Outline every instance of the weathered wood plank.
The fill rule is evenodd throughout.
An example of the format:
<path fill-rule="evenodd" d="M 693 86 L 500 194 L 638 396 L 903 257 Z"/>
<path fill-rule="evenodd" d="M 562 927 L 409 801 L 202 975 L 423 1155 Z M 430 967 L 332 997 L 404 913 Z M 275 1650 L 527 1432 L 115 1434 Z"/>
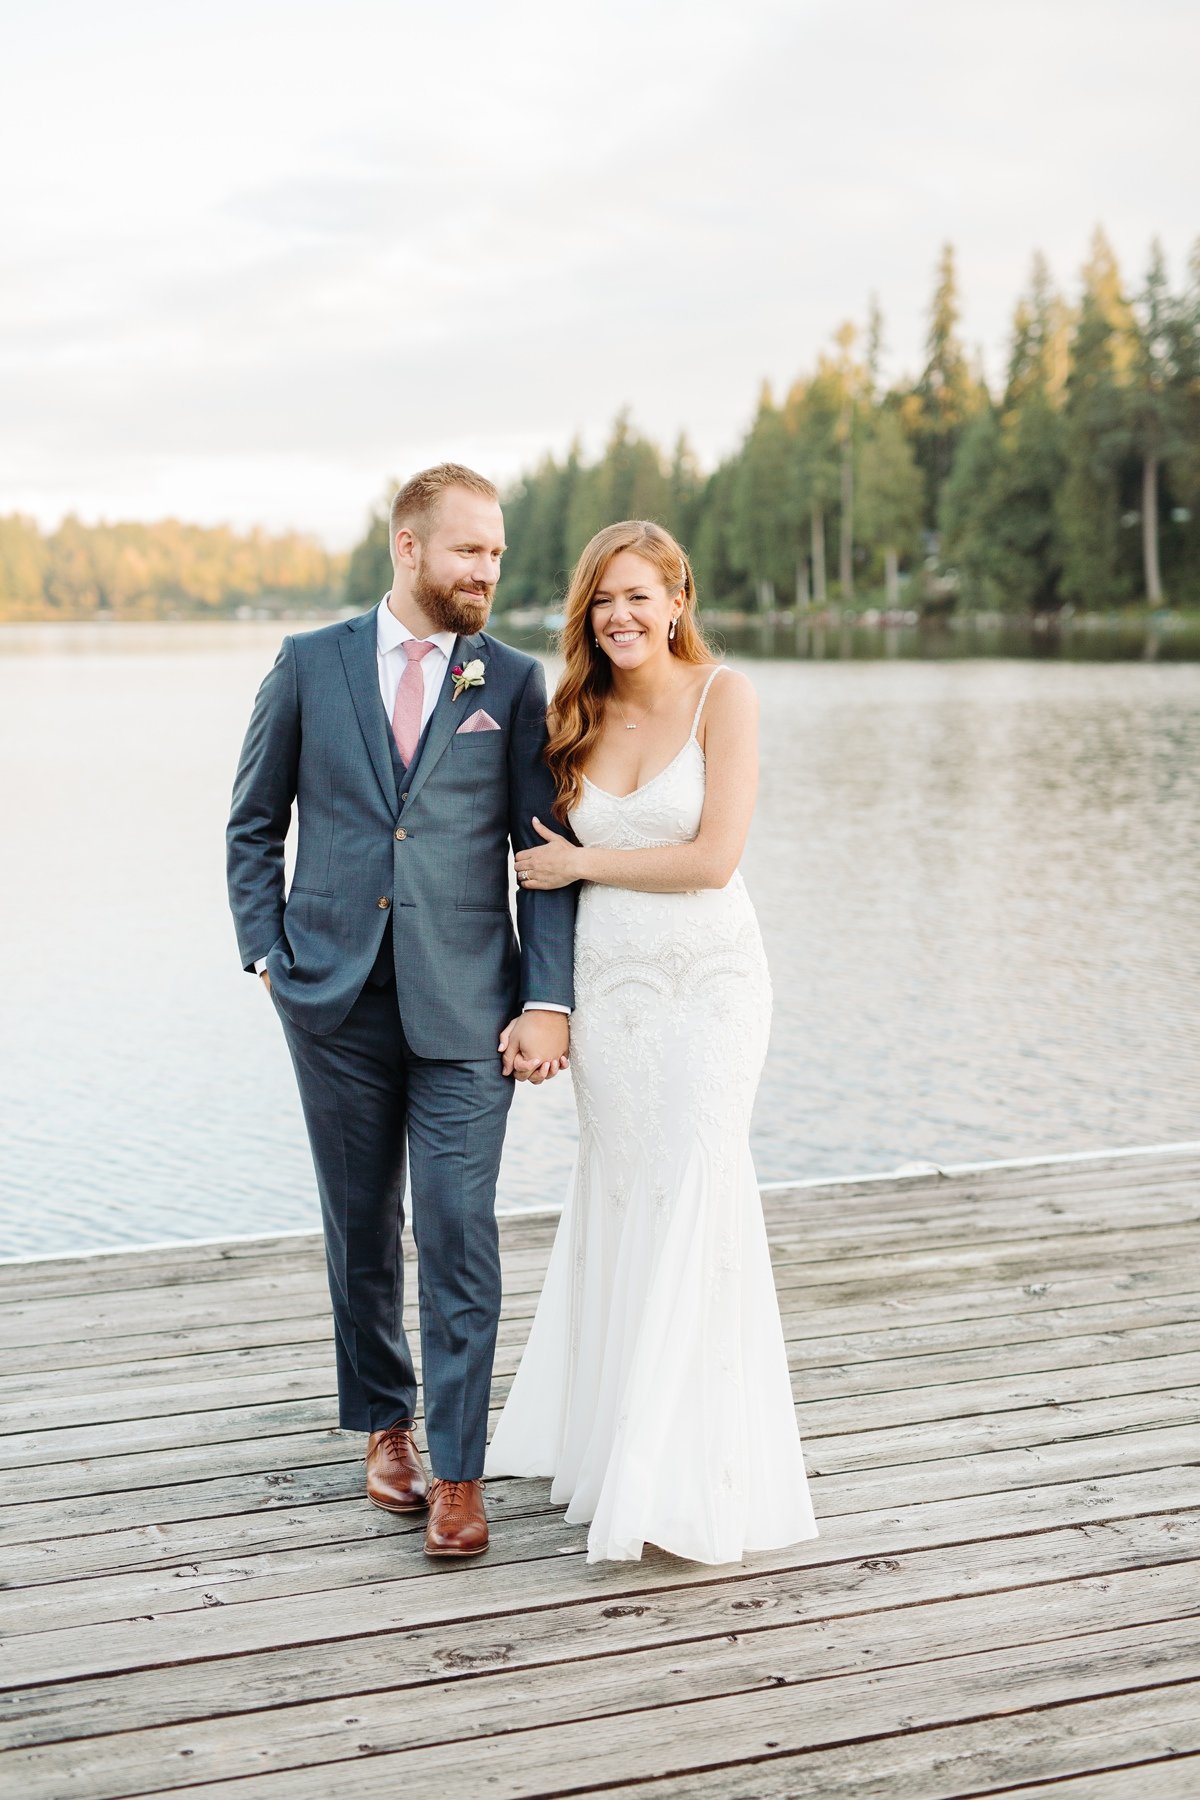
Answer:
<path fill-rule="evenodd" d="M 1035 1194 L 1021 1201 L 1008 1195 L 999 1206 L 993 1196 L 929 1195 L 923 1203 L 914 1196 L 892 1215 L 880 1209 L 862 1213 L 848 1233 L 844 1201 L 819 1214 L 802 1197 L 771 1196 L 764 1211 L 776 1264 L 783 1269 L 794 1262 L 816 1263 L 844 1257 L 848 1241 L 876 1255 L 909 1254 L 917 1249 L 941 1252 L 983 1244 L 996 1248 L 1119 1230 L 1137 1232 L 1200 1222 L 1200 1170 L 1170 1187 L 1157 1180 L 1136 1188 L 1119 1182 L 1107 1199 L 1088 1183 L 1054 1199 Z M 188 1244 L 171 1250 L 28 1262 L 0 1262 L 0 1309 L 32 1301 L 120 1292 L 164 1297 L 195 1285 L 299 1275 L 324 1278 L 324 1255 L 319 1233 L 267 1242 L 257 1249 L 243 1243 L 237 1255 L 190 1256 Z M 505 1220 L 505 1264 L 514 1279 L 538 1278 L 558 1221 L 543 1215 L 520 1241 Z"/>
<path fill-rule="evenodd" d="M 884 1329 L 917 1329 L 934 1332 L 1001 1318 L 1033 1330 L 1061 1322 L 1065 1330 L 1075 1316 L 1102 1323 L 1105 1306 L 1143 1303 L 1195 1308 L 1197 1283 L 1189 1260 L 1158 1269 L 1132 1268 L 1118 1275 L 1005 1283 L 945 1293 L 906 1293 L 903 1288 L 887 1287 L 873 1298 L 848 1297 L 837 1288 L 806 1293 L 801 1306 L 781 1306 L 788 1341 L 799 1344 L 826 1338 L 831 1330 L 844 1336 Z M 307 1315 L 279 1319 L 221 1318 L 214 1323 L 174 1324 L 170 1330 L 104 1338 L 77 1337 L 4 1348 L 4 1367 L 11 1371 L 36 1372 L 48 1368 L 90 1367 L 163 1353 L 331 1340 L 326 1300 Z M 527 1336 L 534 1303 L 507 1304 L 500 1337 L 522 1345 Z"/>
<path fill-rule="evenodd" d="M 1047 1208 L 1076 1193 L 1091 1197 L 1094 1212 L 1108 1204 L 1120 1208 L 1124 1197 L 1192 1184 L 1200 1191 L 1200 1145 L 1184 1145 L 982 1165 L 947 1165 L 942 1173 L 889 1174 L 816 1183 L 772 1184 L 763 1195 L 769 1228 L 802 1212 L 806 1220 L 832 1219 L 840 1232 L 845 1223 L 847 1202 L 858 1202 L 855 1228 L 868 1228 L 891 1212 L 909 1215 L 955 1206 L 982 1209 L 1000 1201 L 1006 1212 L 1014 1214 L 1024 1196 Z M 158 1269 L 171 1276 L 185 1270 L 223 1270 L 242 1262 L 297 1256 L 320 1259 L 320 1233 L 316 1230 L 165 1244 L 122 1251 L 22 1259 L 0 1264 L 6 1287 L 79 1274 L 106 1280 L 105 1269 Z M 556 1219 L 550 1212 L 509 1212 L 502 1217 L 505 1242 L 510 1251 L 549 1241 Z"/>
<path fill-rule="evenodd" d="M 791 1678 L 792 1654 L 773 1657 L 778 1680 L 770 1688 L 620 1711 L 620 1730 L 597 1731 L 592 1719 L 485 1735 L 412 1748 L 401 1722 L 377 1718 L 350 1758 L 333 1761 L 341 1779 L 353 1768 L 353 1789 L 366 1800 L 393 1800 L 396 1792 L 446 1778 L 452 1768 L 466 1789 L 521 1800 L 656 1776 L 669 1760 L 672 1773 L 753 1758 L 773 1749 L 793 1752 L 846 1742 L 847 1737 L 894 1734 L 1120 1694 L 1127 1707 L 1134 1692 L 1200 1681 L 1200 1646 L 1191 1627 L 1174 1622 L 1053 1643 L 963 1656 L 888 1670 L 885 1678 L 870 1672 L 806 1683 L 801 1704 Z M 304 1768 L 191 1787 L 193 1800 L 271 1800 L 276 1794 L 327 1800 L 331 1767 L 311 1762 Z M 521 1683 L 496 1681 L 495 1704 L 519 1707 L 527 1688 Z M 1192 1719 L 1184 1749 L 1200 1748 L 1199 1716 Z M 453 1689 L 456 1708 L 462 1704 L 462 1689 Z"/>
<path fill-rule="evenodd" d="M 369 1584 L 343 1589 L 319 1581 L 314 1591 L 252 1599 L 246 1563 L 204 1565 L 211 1582 L 192 1594 L 190 1611 L 139 1609 L 134 1616 L 78 1629 L 23 1634 L 0 1641 L 0 1685 L 11 1687 L 309 1643 L 464 1617 L 483 1619 L 515 1607 L 551 1607 L 603 1593 L 615 1599 L 650 1588 L 701 1584 L 713 1580 L 713 1571 L 650 1552 L 634 1571 L 585 1564 L 581 1530 L 564 1526 L 561 1513 L 547 1514 L 540 1555 L 520 1553 L 536 1547 L 518 1538 L 518 1561 L 505 1561 L 506 1534 L 526 1530 L 521 1515 L 509 1522 L 499 1506 L 494 1512 L 494 1548 L 485 1563 L 455 1571 L 453 1584 L 421 1554 L 419 1528 L 393 1521 Z M 1144 1513 L 1164 1513 L 1164 1541 L 1194 1550 L 1193 1527 L 1177 1518 L 1182 1509 L 1200 1506 L 1200 1471 L 1185 1471 L 1166 1482 L 1115 1477 L 1012 1492 L 1000 1511 L 992 1495 L 828 1514 L 820 1507 L 820 1539 L 728 1571 L 728 1580 L 784 1568 L 811 1569 L 848 1560 L 894 1559 L 917 1551 L 959 1545 L 975 1540 L 1016 1539 L 1041 1530 L 1074 1527 L 1088 1531 Z M 219 1604 L 205 1605 L 206 1592 Z"/>
<path fill-rule="evenodd" d="M 421 1553 L 422 1522 L 379 1515 L 362 1501 L 361 1438 L 335 1431 L 324 1263 L 316 1235 L 0 1267 L 1 1451 L 15 1498 L 0 1508 L 0 1540 L 9 1543 L 0 1727 L 12 1747 L 0 1767 L 23 1794 L 162 1792 L 363 1795 L 452 1778 L 457 1791 L 564 1794 L 636 1784 L 642 1794 L 870 1794 L 901 1800 L 1096 1779 L 1124 1763 L 1139 1781 L 1200 1749 L 1176 1700 L 1196 1701 L 1200 1509 L 1200 1291 L 1194 1245 L 1200 1221 L 1200 1144 L 1174 1150 L 841 1183 L 766 1195 L 764 1207 L 822 1536 L 792 1551 L 715 1572 L 648 1552 L 642 1564 L 590 1567 L 542 1481 L 492 1483 L 493 1548 L 485 1562 L 448 1573 Z M 502 1225 L 506 1301 L 493 1402 L 504 1397 L 527 1331 L 557 1220 L 547 1215 Z"/>
<path fill-rule="evenodd" d="M 1062 1617 L 1062 1607 L 1095 1605 L 1088 1623 L 1130 1623 L 1133 1615 L 1111 1616 L 1109 1601 L 1116 1594 L 1169 1594 L 1164 1612 L 1179 1611 L 1175 1564 L 1187 1564 L 1194 1584 L 1200 1552 L 1200 1515 L 1178 1514 L 1055 1528 L 957 1546 L 952 1559 L 935 1549 L 819 1563 L 797 1570 L 718 1572 L 692 1586 L 646 1587 L 622 1602 L 580 1596 L 545 1609 L 497 1611 L 484 1620 L 453 1618 L 375 1634 L 368 1614 L 360 1636 L 193 1662 L 184 1680 L 174 1667 L 142 1668 L 132 1673 L 10 1689 L 0 1697 L 0 1748 L 257 1710 L 294 1701 L 298 1694 L 319 1699 L 389 1688 L 399 1680 L 444 1679 L 478 1671 L 607 1654 L 612 1649 L 661 1645 L 792 1622 L 867 1618 L 887 1611 L 906 1631 L 926 1602 L 965 1604 L 972 1620 L 994 1618 L 979 1600 L 1037 1588 L 1039 1627 Z M 879 1640 L 870 1639 L 863 1666 L 879 1653 Z M 1068 1584 L 1076 1598 L 1060 1601 L 1054 1589 Z"/>
<path fill-rule="evenodd" d="M 1077 1360 L 1103 1360 L 1104 1351 L 1123 1359 L 1138 1342 L 1153 1346 L 1161 1330 L 1163 1351 L 1200 1341 L 1200 1296 L 1140 1294 L 1133 1298 L 1110 1298 L 1072 1307 L 897 1324 L 885 1323 L 850 1331 L 840 1330 L 840 1315 L 825 1309 L 814 1317 L 784 1321 L 793 1367 L 805 1370 L 811 1380 L 820 1369 L 872 1365 L 883 1371 L 907 1358 L 946 1357 L 948 1367 L 969 1367 L 973 1358 L 999 1371 L 1008 1356 L 1064 1356 L 1063 1367 Z M 328 1318 L 298 1321 L 290 1341 L 278 1341 L 269 1327 L 233 1324 L 152 1338 L 110 1339 L 97 1346 L 86 1340 L 5 1353 L 5 1368 L 20 1371 L 0 1376 L 0 1409 L 31 1392 L 30 1374 L 37 1374 L 36 1392 L 48 1395 L 76 1392 L 118 1397 L 133 1385 L 149 1390 L 193 1372 L 199 1380 L 229 1371 L 270 1373 L 297 1368 L 333 1367 L 331 1327 Z M 513 1373 L 527 1337 L 528 1321 L 503 1321 L 498 1345 L 497 1373 Z"/>
<path fill-rule="evenodd" d="M 1049 1394 L 1043 1404 L 1020 1404 L 1039 1386 L 1035 1379 L 1015 1378 L 1010 1393 L 999 1383 L 988 1397 L 975 1395 L 975 1384 L 916 1391 L 900 1399 L 887 1394 L 802 1404 L 802 1428 L 816 1465 L 822 1472 L 914 1462 L 941 1455 L 951 1437 L 961 1457 L 1013 1444 L 1033 1445 L 1114 1431 L 1193 1422 L 1200 1416 L 1200 1389 L 1159 1387 L 1143 1392 L 1134 1381 L 1112 1376 L 1114 1387 L 1132 1386 L 1134 1391 L 1085 1400 L 1070 1397 L 1105 1385 L 1093 1370 L 1053 1372 L 1040 1383 Z M 56 1431 L 15 1432 L 0 1437 L 0 1470 L 17 1470 L 61 1493 L 70 1492 L 70 1477 L 105 1488 L 116 1478 L 122 1486 L 134 1459 L 161 1456 L 194 1461 L 210 1448 L 255 1459 L 249 1466 L 270 1466 L 271 1447 L 298 1434 L 328 1437 L 329 1401 L 325 1397 L 187 1413 L 189 1443 L 181 1449 L 178 1412 Z M 343 1446 L 355 1446 L 355 1434 L 338 1434 Z M 494 1395 L 498 1407 L 508 1384 L 500 1382 Z M 1195 1359 L 1180 1359 L 1190 1370 Z"/>
<path fill-rule="evenodd" d="M 1194 1753 L 1112 1770 L 1105 1773 L 1071 1777 L 1054 1783 L 1053 1791 L 1048 1797 L 1046 1785 L 1040 1781 L 1035 1787 L 1005 1788 L 1003 1800 L 1130 1800 L 1135 1792 L 1138 1800 L 1194 1800 L 1200 1789 L 1200 1763 Z"/>
<path fill-rule="evenodd" d="M 839 1288 L 894 1287 L 902 1272 L 906 1288 L 962 1284 L 986 1271 L 990 1281 L 1036 1279 L 1052 1266 L 1059 1279 L 1107 1270 L 1115 1257 L 1146 1268 L 1165 1267 L 1194 1241 L 1194 1228 L 1185 1221 L 1136 1228 L 1040 1237 L 992 1246 L 972 1240 L 941 1251 L 900 1247 L 878 1253 L 840 1254 L 818 1259 L 802 1257 L 778 1265 L 777 1285 L 781 1294 L 828 1287 L 830 1270 L 836 1266 Z M 320 1303 L 326 1293 L 324 1271 L 315 1268 L 258 1275 L 236 1274 L 164 1289 L 152 1287 L 139 1292 L 138 1320 L 145 1330 L 208 1323 L 233 1308 L 251 1318 L 285 1317 Z M 0 1345 L 25 1345 L 69 1335 L 78 1318 L 77 1296 L 17 1299 L 0 1308 Z M 94 1335 L 127 1334 L 130 1315 L 129 1295 L 110 1291 L 88 1307 Z M 533 1261 L 526 1269 L 509 1273 L 507 1294 L 535 1296 L 541 1285 L 541 1268 Z"/>
<path fill-rule="evenodd" d="M 1082 1702 L 964 1725 L 909 1732 L 801 1754 L 770 1752 L 748 1766 L 718 1765 L 706 1771 L 602 1788 L 608 1800 L 851 1800 L 953 1800 L 994 1794 L 1006 1800 L 1154 1800 L 1194 1800 L 1200 1770 L 1192 1726 L 1200 1705 L 1200 1689 L 1186 1685 L 1139 1695 L 1133 1709 L 1123 1699 Z M 575 1787 L 575 1794 L 602 1791 Z"/>
<path fill-rule="evenodd" d="M 851 1359 L 841 1339 L 842 1359 L 815 1366 L 811 1350 L 792 1347 L 791 1358 L 803 1415 L 810 1431 L 820 1423 L 813 1402 L 871 1395 L 905 1395 L 902 1418 L 949 1417 L 974 1398 L 986 1409 L 993 1389 L 1002 1383 L 1007 1404 L 1046 1395 L 1078 1398 L 1085 1391 L 1121 1393 L 1153 1388 L 1170 1363 L 1177 1379 L 1200 1380 L 1200 1333 L 1191 1321 L 1161 1327 L 1116 1329 L 1099 1336 L 1047 1336 L 1032 1343 L 996 1344 L 940 1355 L 930 1350 L 916 1355 Z M 33 1399 L 28 1376 L 0 1377 L 0 1438 L 19 1430 L 56 1430 L 287 1400 L 324 1398 L 335 1411 L 333 1355 L 273 1348 L 259 1352 L 162 1359 L 160 1364 L 136 1364 L 116 1377 L 106 1369 L 55 1373 L 38 1381 Z M 511 1341 L 498 1347 L 493 1398 L 499 1404 L 506 1397 L 521 1351 Z M 1065 1388 L 1052 1378 L 1066 1371 L 1083 1371 L 1083 1387 Z"/>
<path fill-rule="evenodd" d="M 8 1401 L 0 1434 L 0 1469 L 56 1459 L 63 1447 L 56 1434 L 69 1427 L 75 1455 L 103 1455 L 115 1444 L 125 1451 L 178 1439 L 178 1418 L 189 1416 L 192 1442 L 218 1441 L 222 1436 L 243 1434 L 252 1413 L 268 1431 L 282 1418 L 288 1426 L 326 1422 L 336 1407 L 329 1369 L 322 1367 L 129 1391 L 102 1408 L 69 1397 L 56 1404 L 39 1399 Z M 907 1363 L 883 1386 L 874 1386 L 869 1378 L 825 1384 L 834 1388 L 831 1397 L 815 1399 L 809 1379 L 800 1371 L 795 1383 L 808 1437 L 822 1435 L 829 1429 L 863 1430 L 880 1423 L 895 1424 L 966 1417 L 983 1412 L 1011 1411 L 1021 1406 L 1119 1397 L 1180 1387 L 1200 1382 L 1200 1358 L 1192 1334 L 1192 1353 L 1126 1358 L 1115 1355 L 1100 1366 L 1094 1352 L 1024 1376 L 1004 1369 L 1002 1359 L 991 1357 L 989 1373 L 964 1380 L 945 1379 L 963 1367 L 960 1359 L 948 1359 L 940 1382 L 926 1365 Z M 493 1384 L 494 1408 L 506 1399 L 512 1374 L 500 1373 Z M 307 1403 L 324 1403 L 315 1413 Z"/>
<path fill-rule="evenodd" d="M 403 1637 L 392 1640 L 397 1662 L 386 1690 L 287 1706 L 287 1729 L 265 1745 L 262 1716 L 232 1716 L 94 1737 L 72 1748 L 72 1792 L 90 1800 L 111 1800 L 168 1785 L 171 1771 L 180 1786 L 355 1759 L 365 1736 L 376 1753 L 443 1742 L 451 1702 L 456 1742 L 752 1691 L 768 1686 L 832 1681 L 864 1671 L 901 1671 L 907 1680 L 921 1662 L 944 1664 L 945 1646 L 967 1637 L 976 1656 L 1075 1636 L 1106 1657 L 1119 1645 L 1149 1644 L 1152 1656 L 1184 1636 L 1168 1626 L 1200 1612 L 1200 1566 L 1193 1564 L 1088 1583 L 1066 1583 L 996 1598 L 982 1621 L 975 1601 L 934 1602 L 915 1611 L 862 1614 L 831 1623 L 745 1620 L 725 1609 L 724 1631 L 711 1620 L 663 1654 L 660 1641 L 599 1653 L 592 1643 L 570 1665 L 530 1658 L 524 1641 L 514 1662 L 512 1644 L 497 1645 L 495 1658 L 458 1677 L 456 1693 L 446 1684 L 445 1648 L 418 1650 L 419 1671 L 411 1670 Z M 0 1755 L 0 1777 L 28 1800 L 58 1800 L 62 1757 L 54 1747 Z M 736 1657 L 730 1654 L 729 1626 L 736 1626 Z M 436 1688 L 429 1693 L 431 1660 Z M 524 1663 L 518 1685 L 511 1676 Z"/>

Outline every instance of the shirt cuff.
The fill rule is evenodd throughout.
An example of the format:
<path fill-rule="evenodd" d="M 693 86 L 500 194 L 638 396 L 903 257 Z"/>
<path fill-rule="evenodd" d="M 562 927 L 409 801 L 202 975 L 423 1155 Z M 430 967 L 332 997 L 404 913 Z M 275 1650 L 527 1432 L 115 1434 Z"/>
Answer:
<path fill-rule="evenodd" d="M 263 957 L 256 960 L 254 964 L 254 972 L 256 976 L 260 976 L 267 969 L 267 958 Z"/>
<path fill-rule="evenodd" d="M 531 1010 L 545 1010 L 563 1014 L 569 1016 L 571 1009 L 560 1004 L 535 1001 L 529 1001 L 523 1004 L 522 1012 L 527 1012 Z"/>

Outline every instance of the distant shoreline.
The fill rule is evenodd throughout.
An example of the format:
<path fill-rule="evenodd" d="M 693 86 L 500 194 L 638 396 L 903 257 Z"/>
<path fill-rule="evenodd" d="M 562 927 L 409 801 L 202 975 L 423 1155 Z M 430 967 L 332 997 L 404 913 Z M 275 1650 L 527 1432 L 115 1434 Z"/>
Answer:
<path fill-rule="evenodd" d="M 752 658 L 806 661 L 870 660 L 941 661 L 965 658 L 1042 658 L 1047 660 L 1200 662 L 1200 609 L 1132 609 L 1033 616 L 977 611 L 930 618 L 911 610 L 829 607 L 804 611 L 779 609 L 760 614 L 715 607 L 702 610 L 702 620 L 720 651 Z M 353 608 L 331 610 L 171 616 L 139 619 L 91 618 L 0 621 L 0 654 L 104 651 L 137 645 L 182 647 L 189 640 L 198 647 L 246 634 L 247 641 L 315 629 L 354 615 Z M 551 609 L 520 606 L 493 616 L 492 633 L 520 647 L 553 655 L 562 616 Z"/>

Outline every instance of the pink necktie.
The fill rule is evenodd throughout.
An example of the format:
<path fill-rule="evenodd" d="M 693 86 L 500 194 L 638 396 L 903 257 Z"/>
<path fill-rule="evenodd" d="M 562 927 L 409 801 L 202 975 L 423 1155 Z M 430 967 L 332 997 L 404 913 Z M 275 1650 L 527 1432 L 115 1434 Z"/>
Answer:
<path fill-rule="evenodd" d="M 420 739 L 425 688 L 420 662 L 435 646 L 432 641 L 409 638 L 402 643 L 407 660 L 397 688 L 392 718 L 392 729 L 398 752 L 406 768 L 410 765 Z"/>

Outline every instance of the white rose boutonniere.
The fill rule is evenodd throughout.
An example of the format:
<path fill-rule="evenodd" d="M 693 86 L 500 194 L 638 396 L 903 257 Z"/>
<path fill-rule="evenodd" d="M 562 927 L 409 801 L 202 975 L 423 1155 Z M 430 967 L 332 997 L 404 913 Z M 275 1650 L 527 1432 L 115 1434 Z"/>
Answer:
<path fill-rule="evenodd" d="M 466 664 L 455 666 L 451 671 L 454 687 L 452 702 L 457 700 L 468 689 L 485 686 L 483 660 L 475 659 Z"/>

